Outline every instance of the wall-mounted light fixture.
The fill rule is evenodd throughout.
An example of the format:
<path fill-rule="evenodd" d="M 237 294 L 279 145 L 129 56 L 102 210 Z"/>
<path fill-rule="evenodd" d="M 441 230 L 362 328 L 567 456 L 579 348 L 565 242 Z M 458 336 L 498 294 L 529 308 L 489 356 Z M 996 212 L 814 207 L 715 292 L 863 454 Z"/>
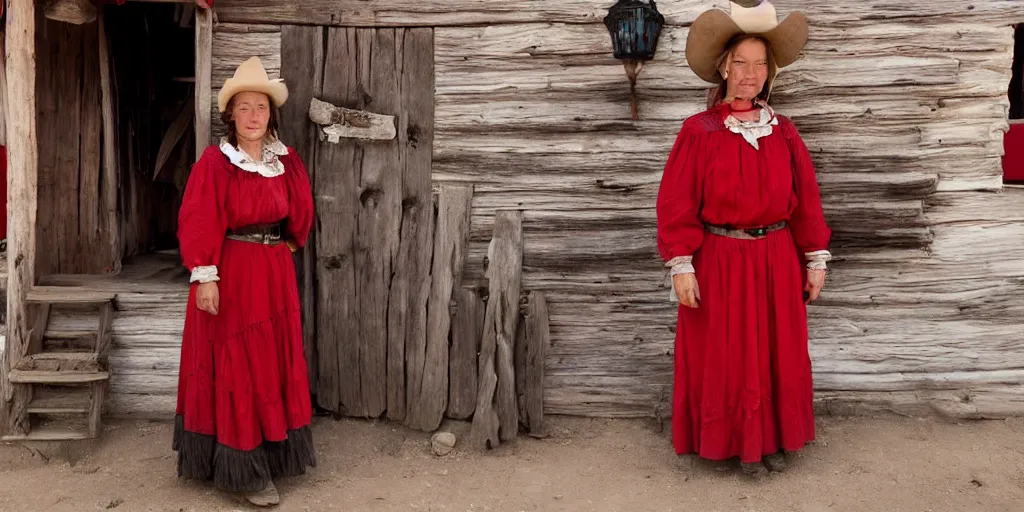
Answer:
<path fill-rule="evenodd" d="M 632 119 L 638 120 L 638 111 L 635 87 L 637 77 L 645 61 L 651 60 L 655 54 L 659 37 L 664 21 L 664 16 L 658 12 L 655 0 L 618 0 L 610 9 L 603 21 L 610 33 L 614 57 L 622 61 L 629 80 L 632 100 Z"/>

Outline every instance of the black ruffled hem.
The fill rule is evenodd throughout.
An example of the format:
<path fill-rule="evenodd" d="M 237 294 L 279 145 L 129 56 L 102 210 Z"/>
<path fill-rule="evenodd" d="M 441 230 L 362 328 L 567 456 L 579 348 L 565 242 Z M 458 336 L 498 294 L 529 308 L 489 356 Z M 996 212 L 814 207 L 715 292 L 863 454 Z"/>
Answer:
<path fill-rule="evenodd" d="M 311 429 L 309 425 L 287 432 L 287 438 L 281 442 L 265 441 L 256 449 L 248 451 L 237 450 L 217 443 L 215 436 L 185 431 L 183 415 L 176 415 L 171 448 L 178 452 L 177 465 L 178 476 L 189 479 L 206 481 L 212 479 L 216 487 L 229 492 L 243 493 L 263 490 L 272 478 L 296 476 L 304 474 L 307 467 L 316 467 L 316 462 Z"/>

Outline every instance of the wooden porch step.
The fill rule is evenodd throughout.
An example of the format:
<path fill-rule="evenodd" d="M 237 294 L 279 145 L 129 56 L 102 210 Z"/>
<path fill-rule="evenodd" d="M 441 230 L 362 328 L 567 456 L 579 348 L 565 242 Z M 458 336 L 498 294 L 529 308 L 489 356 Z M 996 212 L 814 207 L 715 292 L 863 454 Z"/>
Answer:
<path fill-rule="evenodd" d="M 16 370 L 25 371 L 78 372 L 99 372 L 99 365 L 98 354 L 91 352 L 73 352 L 65 351 L 63 352 L 45 352 L 29 355 L 20 359 L 15 367 Z"/>
<path fill-rule="evenodd" d="M 104 371 L 38 371 L 34 370 L 30 371 L 13 369 L 9 373 L 9 381 L 13 383 L 28 384 L 67 384 L 86 383 L 106 380 L 109 379 L 109 373 Z"/>
<path fill-rule="evenodd" d="M 116 293 L 112 292 L 93 290 L 75 287 L 53 286 L 36 286 L 27 292 L 26 297 L 26 302 L 30 303 L 69 304 L 100 304 L 112 301 L 116 297 Z"/>
<path fill-rule="evenodd" d="M 91 393 L 89 388 L 65 388 L 47 393 L 42 393 L 38 390 L 26 409 L 29 414 L 88 414 L 91 410 Z"/>
<path fill-rule="evenodd" d="M 0 441 L 56 441 L 79 440 L 89 439 L 93 437 L 90 433 L 78 430 L 62 425 L 48 425 L 33 427 L 28 434 L 21 434 L 7 435 L 0 437 Z"/>
<path fill-rule="evenodd" d="M 60 340 L 76 340 L 87 339 L 91 341 L 95 339 L 97 335 L 96 331 L 82 330 L 61 330 L 47 329 L 44 334 L 43 339 Z"/>

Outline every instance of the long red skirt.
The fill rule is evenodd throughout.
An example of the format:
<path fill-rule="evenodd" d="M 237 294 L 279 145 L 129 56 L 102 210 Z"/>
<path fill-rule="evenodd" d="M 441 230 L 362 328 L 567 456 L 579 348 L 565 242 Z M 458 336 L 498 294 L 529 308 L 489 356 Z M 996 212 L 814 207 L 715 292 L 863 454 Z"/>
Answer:
<path fill-rule="evenodd" d="M 707 234 L 693 262 L 702 299 L 697 309 L 680 306 L 677 326 L 673 404 L 673 443 L 677 454 L 695 453 L 705 459 L 722 460 L 738 456 L 745 463 L 759 462 L 763 456 L 781 451 L 795 451 L 814 439 L 813 393 L 806 313 L 803 297 L 805 271 L 789 230 L 784 228 L 758 240 L 742 240 Z"/>
<path fill-rule="evenodd" d="M 300 306 L 293 260 L 286 244 L 271 246 L 247 242 L 226 240 L 223 247 L 219 272 L 219 314 L 215 316 L 198 309 L 195 301 L 196 285 L 191 286 L 182 343 L 174 447 L 178 452 L 178 474 L 187 478 L 202 480 L 212 479 L 219 488 L 236 492 L 260 491 L 272 477 L 301 475 L 307 466 L 316 466 L 310 427 L 312 412 L 307 369 L 303 348 Z"/>

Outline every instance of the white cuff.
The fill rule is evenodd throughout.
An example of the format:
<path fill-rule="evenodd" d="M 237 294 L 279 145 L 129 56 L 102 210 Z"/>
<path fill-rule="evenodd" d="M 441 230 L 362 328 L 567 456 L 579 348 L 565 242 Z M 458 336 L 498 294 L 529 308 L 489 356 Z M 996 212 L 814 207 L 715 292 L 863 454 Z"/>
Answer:
<path fill-rule="evenodd" d="M 807 268 L 813 270 L 827 270 L 827 262 L 831 260 L 832 256 L 828 250 L 820 250 L 811 252 L 805 253 L 805 257 L 807 260 Z"/>
<path fill-rule="evenodd" d="M 695 271 L 692 265 L 692 256 L 681 256 L 670 259 L 665 265 L 670 268 L 670 277 L 678 274 L 695 273 Z"/>
<path fill-rule="evenodd" d="M 191 274 L 190 283 L 193 282 L 206 283 L 219 281 L 218 271 L 217 266 L 198 266 L 193 269 Z"/>

